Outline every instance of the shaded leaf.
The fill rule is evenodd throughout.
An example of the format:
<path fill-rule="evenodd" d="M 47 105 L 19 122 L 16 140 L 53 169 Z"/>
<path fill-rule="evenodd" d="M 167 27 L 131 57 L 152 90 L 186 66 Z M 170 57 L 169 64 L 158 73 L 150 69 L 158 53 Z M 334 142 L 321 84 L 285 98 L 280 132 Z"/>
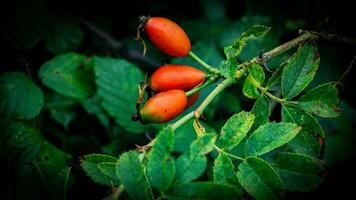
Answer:
<path fill-rule="evenodd" d="M 146 175 L 145 176 L 144 168 L 139 159 L 139 154 L 135 151 L 128 151 L 130 152 L 123 153 L 120 157 L 117 163 L 116 168 L 116 173 L 123 185 L 125 186 L 126 190 L 132 199 L 152 199 L 151 191 Z"/>
<path fill-rule="evenodd" d="M 82 102 L 82 105 L 87 112 L 96 116 L 100 122 L 105 128 L 109 128 L 110 122 L 110 120 L 108 116 L 103 109 L 101 103 L 101 99 L 99 95 L 97 94 L 93 95 L 95 96 L 89 98 Z"/>
<path fill-rule="evenodd" d="M 92 178 L 93 181 L 98 183 L 101 184 L 107 185 L 111 185 L 115 183 L 115 179 L 114 179 L 105 173 L 104 173 L 102 169 L 99 168 L 99 164 L 102 163 L 108 163 L 106 162 L 115 163 L 117 162 L 117 158 L 108 155 L 98 154 L 90 154 L 85 156 L 81 162 L 81 165 L 88 176 Z"/>
<path fill-rule="evenodd" d="M 276 155 L 273 160 L 273 163 L 277 170 L 278 174 L 279 174 L 284 185 L 287 191 L 303 191 L 301 192 L 311 191 L 321 184 L 322 180 L 321 174 L 323 170 L 322 165 L 318 162 L 310 157 L 305 155 L 292 153 L 283 152 Z"/>
<path fill-rule="evenodd" d="M 160 190 L 160 191 L 164 191 L 168 189 L 173 180 L 175 176 L 175 164 L 173 159 L 172 159 L 170 154 L 173 149 L 174 141 L 173 131 L 171 126 L 169 126 L 163 129 L 162 129 L 156 138 L 155 144 L 152 148 L 148 161 L 147 166 L 147 174 L 150 182 L 152 186 Z"/>
<path fill-rule="evenodd" d="M 243 87 L 243 93 L 246 97 L 254 99 L 258 98 L 260 95 L 260 93 L 258 89 L 258 86 L 262 86 L 263 83 L 265 78 L 265 74 L 263 68 L 258 64 L 252 64 L 248 66 L 248 72 L 249 72 L 247 77 L 245 80 Z"/>
<path fill-rule="evenodd" d="M 31 81 L 24 73 L 16 72 L 7 73 L 0 76 L 0 117 L 7 119 L 23 119 L 27 120 L 31 119 L 35 117 L 39 114 L 44 102 L 43 94 L 40 88 Z"/>
<path fill-rule="evenodd" d="M 236 114 L 229 118 L 229 120 L 225 123 L 223 127 L 222 126 L 220 141 L 221 139 L 221 147 L 230 150 L 239 144 L 241 141 L 246 135 L 250 129 L 254 121 L 255 117 L 254 115 L 248 112 L 243 111 L 237 114 Z"/>
<path fill-rule="evenodd" d="M 112 182 L 118 185 L 119 184 L 119 180 L 116 174 L 116 162 L 99 162 L 97 165 L 98 168 L 102 173 L 111 178 L 111 180 L 115 180 Z"/>
<path fill-rule="evenodd" d="M 268 80 L 266 84 L 266 88 L 271 91 L 276 90 L 275 88 L 276 88 L 280 89 L 281 85 L 281 79 L 284 67 L 279 67 L 272 75 Z"/>
<path fill-rule="evenodd" d="M 294 124 L 290 123 L 285 123 L 283 122 L 279 123 L 271 122 L 273 123 L 268 123 L 260 127 L 251 134 L 247 141 L 245 145 L 245 155 L 261 155 L 281 146 L 285 144 L 291 140 L 297 135 L 301 128 Z"/>
<path fill-rule="evenodd" d="M 53 58 L 52 60 L 48 61 L 42 65 L 39 71 L 39 75 L 44 85 L 65 96 L 74 98 L 79 100 L 83 100 L 92 94 L 94 90 L 94 78 L 91 64 L 91 60 L 82 55 L 77 54 L 73 53 L 67 53 L 69 54 L 60 55 Z"/>
<path fill-rule="evenodd" d="M 47 50 L 54 54 L 59 54 L 74 51 L 80 46 L 83 40 L 84 35 L 80 27 L 79 21 L 74 18 L 69 17 L 64 15 L 55 15 L 51 17 L 49 26 L 47 29 L 45 39 L 45 46 Z"/>
<path fill-rule="evenodd" d="M 215 142 L 216 138 L 216 134 L 207 134 L 197 139 L 191 144 L 189 152 L 186 152 L 179 157 L 176 162 L 176 181 L 178 182 L 187 183 L 197 178 L 204 172 L 207 165 L 207 160 L 204 155 L 208 153 L 213 150 L 213 146 Z"/>
<path fill-rule="evenodd" d="M 173 200 L 184 200 L 188 199 L 195 200 L 215 200 L 217 199 L 222 200 L 227 199 L 225 200 L 237 199 L 241 197 L 242 196 L 241 191 L 238 190 L 233 187 L 228 185 L 224 185 L 210 182 L 194 182 L 192 183 L 188 183 L 176 185 L 171 188 L 167 193 L 168 199 Z"/>
<path fill-rule="evenodd" d="M 317 71 L 320 60 L 320 58 L 316 48 L 313 44 L 309 43 L 305 43 L 307 44 L 302 45 L 298 50 L 292 57 L 287 60 L 286 65 L 283 69 L 281 80 L 282 94 L 287 100 L 291 99 L 296 96 L 306 88 L 313 79 Z"/>
<path fill-rule="evenodd" d="M 238 166 L 239 170 L 237 174 L 240 183 L 245 190 L 252 196 L 257 200 L 263 199 L 281 199 L 284 195 L 282 182 L 275 169 L 265 161 L 259 158 L 255 157 L 249 157 L 243 163 Z"/>
<path fill-rule="evenodd" d="M 252 127 L 250 131 L 254 131 L 255 130 L 269 121 L 269 116 L 271 115 L 271 111 L 268 98 L 266 96 L 262 95 L 257 99 L 257 100 L 254 105 L 251 111 L 251 112 L 255 117 Z"/>
<path fill-rule="evenodd" d="M 74 106 L 78 103 L 75 99 L 64 96 L 57 93 L 53 93 L 46 96 L 46 101 L 45 105 L 46 107 L 49 111 L 51 116 L 54 120 L 62 125 L 67 129 L 68 129 L 68 125 L 73 121 L 76 115 L 76 113 L 74 109 Z"/>
<path fill-rule="evenodd" d="M 95 65 L 96 82 L 98 89 L 98 94 L 102 99 L 102 104 L 103 108 L 107 111 L 109 115 L 115 118 L 116 122 L 122 126 L 127 130 L 136 133 L 142 132 L 146 127 L 142 125 L 138 122 L 131 121 L 131 115 L 136 112 L 135 106 L 138 96 L 138 89 L 137 85 L 142 81 L 144 77 L 141 71 L 134 65 L 123 59 L 105 58 L 98 57 L 94 57 Z"/>
<path fill-rule="evenodd" d="M 232 185 L 238 189 L 241 190 L 240 185 L 238 181 L 234 167 L 234 165 L 231 160 L 227 155 L 220 153 L 219 154 L 217 158 L 216 157 L 214 163 L 213 172 L 214 182 L 217 183 L 224 184 L 228 184 Z"/>
<path fill-rule="evenodd" d="M 319 138 L 324 138 L 325 136 L 323 131 L 320 125 L 316 119 L 311 115 L 302 111 L 298 108 L 294 106 L 290 105 L 282 105 L 282 121 L 287 122 L 291 122 L 296 124 L 302 127 L 300 133 L 292 140 L 287 144 L 294 152 L 308 155 L 316 157 L 320 156 L 321 146 L 320 141 L 319 143 Z"/>
<path fill-rule="evenodd" d="M 335 83 L 325 83 L 327 84 L 320 85 L 310 91 L 309 91 L 298 100 L 298 102 L 301 108 L 302 109 L 322 117 L 334 117 L 338 116 L 340 112 L 338 92 Z"/>

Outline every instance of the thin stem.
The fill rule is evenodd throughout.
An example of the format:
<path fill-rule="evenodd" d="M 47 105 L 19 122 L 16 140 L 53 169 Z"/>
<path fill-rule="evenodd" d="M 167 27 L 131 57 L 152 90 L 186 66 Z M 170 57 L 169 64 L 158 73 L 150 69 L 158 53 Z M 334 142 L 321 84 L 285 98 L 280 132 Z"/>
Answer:
<path fill-rule="evenodd" d="M 199 86 L 192 89 L 187 92 L 186 91 L 186 96 L 189 96 L 193 94 L 198 91 L 199 91 L 208 86 L 216 80 L 218 76 L 213 76 L 215 77 L 212 77 L 209 79 L 204 83 Z"/>
<path fill-rule="evenodd" d="M 120 184 L 118 188 L 116 190 L 112 196 L 112 200 L 118 200 L 120 196 L 125 189 L 125 186 L 122 184 Z"/>
<path fill-rule="evenodd" d="M 341 43 L 346 43 L 355 45 L 356 43 L 356 38 L 346 37 L 347 36 L 342 36 L 335 34 L 327 34 L 314 31 L 303 30 L 299 30 L 299 33 L 308 33 L 316 37 L 318 38 L 316 39 L 331 41 Z"/>
<path fill-rule="evenodd" d="M 337 82 L 337 83 L 341 83 L 341 82 L 344 78 L 349 72 L 351 70 L 352 66 L 354 63 L 356 59 L 356 56 L 354 56 L 351 62 L 346 70 L 342 75 Z"/>
<path fill-rule="evenodd" d="M 269 92 L 266 88 L 259 86 L 258 85 L 258 89 L 267 96 L 271 99 L 275 101 L 276 102 L 281 103 L 279 104 L 283 104 L 287 101 L 286 99 L 282 99 L 276 96 L 275 96 Z"/>
<path fill-rule="evenodd" d="M 214 68 L 206 63 L 202 60 L 195 54 L 191 51 L 189 52 L 189 56 L 203 67 L 210 72 L 215 73 L 213 74 L 218 74 L 220 73 L 218 69 Z"/>
<path fill-rule="evenodd" d="M 234 81 L 233 79 L 226 79 L 217 85 L 217 86 L 206 98 L 198 108 L 196 109 L 195 114 L 199 114 L 198 115 L 202 114 L 205 109 L 217 95 L 221 93 L 225 88 L 231 85 Z"/>
<path fill-rule="evenodd" d="M 188 121 L 192 118 L 194 117 L 194 111 L 191 112 L 187 114 L 183 117 L 174 123 L 172 126 L 173 131 L 174 131 L 182 125 Z"/>
<path fill-rule="evenodd" d="M 242 161 L 243 161 L 245 160 L 241 157 L 227 152 L 220 148 L 216 145 L 214 143 L 214 149 L 218 151 L 220 153 L 222 153 L 228 156 L 236 159 Z"/>
<path fill-rule="evenodd" d="M 67 196 L 67 188 L 70 174 L 71 168 L 70 166 L 67 171 L 67 173 L 65 179 L 64 185 L 63 198 L 64 200 L 68 199 L 66 198 Z"/>

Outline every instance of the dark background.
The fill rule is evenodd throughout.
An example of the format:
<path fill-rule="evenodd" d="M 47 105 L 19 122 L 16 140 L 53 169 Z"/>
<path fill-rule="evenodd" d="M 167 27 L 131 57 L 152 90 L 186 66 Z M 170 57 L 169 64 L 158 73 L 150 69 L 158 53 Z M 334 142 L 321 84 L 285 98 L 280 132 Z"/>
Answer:
<path fill-rule="evenodd" d="M 216 1 L 191 0 L 171 1 L 162 0 L 154 1 L 117 1 L 104 0 L 91 2 L 87 1 L 54 0 L 52 1 L 40 0 L 26 1 L 8 1 L 6 5 L 1 5 L 0 63 L 1 74 L 10 71 L 23 71 L 32 75 L 35 81 L 39 82 L 36 74 L 41 64 L 53 57 L 53 52 L 46 50 L 44 36 L 48 27 L 56 23 L 50 18 L 54 15 L 64 18 L 68 17 L 79 22 L 85 38 L 74 51 L 89 55 L 108 55 L 116 57 L 123 57 L 137 64 L 144 71 L 152 71 L 156 66 L 146 60 L 137 59 L 133 54 L 141 51 L 142 47 L 133 41 L 138 23 L 138 16 L 143 15 L 162 16 L 172 19 L 182 25 L 191 37 L 193 47 L 196 42 L 202 40 L 215 43 L 214 31 L 221 32 L 235 22 L 240 20 L 245 16 L 264 16 L 278 36 L 279 44 L 297 36 L 297 29 L 313 30 L 324 33 L 333 33 L 356 38 L 355 27 L 355 8 L 352 1 L 287 1 L 283 0 L 269 1 L 236 1 L 232 0 Z M 325 156 L 325 163 L 327 167 L 326 180 L 320 187 L 313 192 L 305 194 L 289 194 L 288 199 L 332 197 L 345 198 L 354 193 L 352 182 L 355 178 L 354 150 L 355 138 L 354 132 L 355 124 L 355 92 L 353 76 L 355 71 L 353 68 L 340 86 L 341 105 L 345 112 L 342 116 L 336 119 L 319 120 L 327 133 Z M 329 81 L 337 80 L 346 69 L 356 54 L 355 45 L 343 44 L 324 41 L 318 41 L 318 46 L 321 57 L 321 63 L 313 86 Z M 77 173 L 76 182 L 69 190 L 69 199 L 100 199 L 107 194 L 106 188 L 94 184 L 73 162 L 74 172 Z M 86 26 L 84 22 L 89 22 L 119 42 L 119 48 L 113 48 L 112 43 L 105 41 Z M 161 54 L 150 47 L 147 58 L 159 63 L 169 62 L 170 58 Z M 12 176 L 3 171 L 3 175 L 11 178 L 1 180 L 8 186 L 2 188 L 2 192 L 11 193 Z M 88 128 L 84 125 L 71 125 L 70 132 L 85 132 Z M 93 148 L 87 150 L 72 150 L 73 155 L 81 155 L 92 152 Z M 247 108 L 251 106 L 251 102 L 241 100 L 242 107 Z M 93 123 L 90 129 L 95 130 L 102 129 Z M 47 139 L 56 144 L 56 140 L 48 134 Z M 270 48 L 256 49 L 256 51 L 266 51 Z M 274 118 L 278 121 L 278 115 L 274 113 Z M 98 136 L 99 141 L 106 140 Z M 214 29 L 216 24 L 221 26 Z"/>

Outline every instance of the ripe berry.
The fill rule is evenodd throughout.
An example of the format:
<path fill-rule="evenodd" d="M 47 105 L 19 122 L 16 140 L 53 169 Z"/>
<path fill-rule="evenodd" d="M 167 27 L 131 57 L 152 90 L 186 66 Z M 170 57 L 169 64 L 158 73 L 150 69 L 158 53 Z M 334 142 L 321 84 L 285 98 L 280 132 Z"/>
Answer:
<path fill-rule="evenodd" d="M 183 29 L 177 24 L 169 19 L 161 17 L 143 17 L 141 20 L 144 25 L 143 26 L 146 31 L 149 38 L 154 45 L 163 52 L 171 56 L 180 57 L 187 56 L 191 48 L 191 44 L 189 39 L 187 35 Z"/>
<path fill-rule="evenodd" d="M 151 89 L 155 92 L 164 91 L 174 89 L 178 89 L 182 90 L 187 91 L 204 82 L 206 74 L 202 71 L 192 67 L 184 65 L 167 64 L 167 65 L 162 66 L 155 71 L 151 77 L 150 85 Z"/>
<path fill-rule="evenodd" d="M 169 91 L 164 91 L 157 94 L 151 97 L 146 103 L 143 107 L 140 112 L 142 121 L 144 122 L 148 122 L 161 123 L 166 122 L 176 117 L 183 112 L 186 107 L 187 103 L 187 98 L 185 92 L 182 90 L 167 90 Z"/>

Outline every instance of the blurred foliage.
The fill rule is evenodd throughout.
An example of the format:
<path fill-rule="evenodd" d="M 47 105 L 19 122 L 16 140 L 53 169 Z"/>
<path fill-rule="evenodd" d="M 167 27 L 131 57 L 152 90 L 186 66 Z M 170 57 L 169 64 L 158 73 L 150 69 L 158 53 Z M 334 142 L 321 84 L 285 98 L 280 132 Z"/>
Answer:
<path fill-rule="evenodd" d="M 102 153 L 117 157 L 126 151 L 148 143 L 160 129 L 161 125 L 142 125 L 131 121 L 130 117 L 135 110 L 137 84 L 142 80 L 143 72 L 151 72 L 158 67 L 152 64 L 177 63 L 201 67 L 189 58 L 171 58 L 158 51 L 148 42 L 148 54 L 142 59 L 138 59 L 143 48 L 135 39 L 139 15 L 165 16 L 181 24 L 192 41 L 192 50 L 205 61 L 215 67 L 219 67 L 221 61 L 225 59 L 224 47 L 254 25 L 262 24 L 272 28 L 262 40 L 249 40 L 236 59 L 238 63 L 248 60 L 296 36 L 298 28 L 352 36 L 356 35 L 352 26 L 354 19 L 351 2 L 291 1 L 251 1 L 215 0 L 177 1 L 144 1 L 134 0 L 123 3 L 107 0 L 100 2 L 76 1 L 16 0 L 0 7 L 4 16 L 0 20 L 1 67 L 0 88 L 0 148 L 1 170 L 7 174 L 1 181 L 4 186 L 0 190 L 0 199 L 99 199 L 110 195 L 111 191 L 94 183 L 83 171 L 82 166 L 101 178 L 99 183 L 109 185 L 120 181 L 110 179 L 112 162 L 123 162 L 136 167 L 140 177 L 139 183 L 130 176 L 121 180 L 131 186 L 137 184 L 145 191 L 145 198 L 153 194 L 147 188 L 146 179 L 140 166 L 136 166 L 140 158 L 132 151 L 121 156 L 118 160 L 110 158 L 102 164 L 96 160 Z M 166 195 L 174 199 L 182 192 L 194 187 L 193 193 L 187 193 L 186 199 L 194 195 L 199 197 L 214 196 L 209 188 L 219 188 L 225 199 L 240 197 L 241 188 L 205 181 L 204 176 L 224 177 L 227 183 L 237 183 L 229 174 L 235 164 L 221 154 L 206 155 L 210 151 L 209 142 L 203 144 L 206 149 L 199 149 L 200 153 L 194 152 L 194 144 L 200 144 L 192 127 L 193 121 L 189 121 L 174 132 L 174 145 L 168 149 L 178 156 L 179 163 L 175 167 L 183 171 L 192 162 L 197 168 L 196 174 L 180 177 L 181 183 L 168 190 Z M 355 156 L 355 104 L 356 92 L 351 76 L 346 76 L 340 91 L 342 113 L 335 119 L 318 118 L 326 136 L 325 145 L 317 146 L 317 152 L 331 175 L 341 175 L 330 184 L 326 175 L 326 183 L 313 193 L 301 194 L 297 197 L 312 197 L 323 193 L 330 194 L 332 187 L 342 188 L 344 184 L 339 184 L 341 179 L 355 174 L 341 169 L 350 164 Z M 202 123 L 208 133 L 219 133 L 228 119 L 242 110 L 252 111 L 261 125 L 268 120 L 256 114 L 267 113 L 271 121 L 289 121 L 278 114 L 286 109 L 275 106 L 258 93 L 253 93 L 252 98 L 259 98 L 257 102 L 248 99 L 241 90 L 247 83 L 243 81 L 237 81 L 237 87 L 227 89 L 212 102 L 203 114 L 207 121 Z M 315 165 L 313 172 L 322 170 L 310 158 L 297 155 L 277 155 L 273 159 L 279 171 L 285 169 L 283 178 L 261 176 L 254 166 L 260 166 L 266 173 L 272 170 L 270 165 L 253 156 L 240 165 L 241 186 L 250 182 L 246 175 L 258 177 L 261 182 L 253 182 L 253 187 L 261 187 L 263 180 L 274 184 L 273 195 L 279 195 L 281 183 L 287 179 L 301 179 L 303 175 L 295 177 L 286 172 L 291 168 L 298 173 L 303 163 Z M 319 41 L 317 45 L 320 56 L 320 63 L 314 79 L 305 91 L 309 91 L 321 84 L 337 80 L 346 69 L 356 52 L 356 47 Z M 272 59 L 264 66 L 273 71 L 289 66 L 285 61 L 298 49 L 294 49 Z M 186 111 L 183 115 L 195 109 L 214 88 L 214 84 L 203 90 L 196 104 Z M 215 175 L 202 174 L 207 165 L 212 166 L 211 158 L 218 155 L 214 169 L 208 169 Z M 245 139 L 230 151 L 240 155 L 244 153 Z M 279 82 L 269 89 L 277 92 L 283 79 L 281 70 L 274 77 Z M 123 198 L 136 197 L 135 192 L 128 188 L 128 194 L 123 194 Z M 291 166 L 287 161 L 292 158 L 300 160 L 299 165 Z M 288 185 L 289 191 L 301 190 L 301 185 Z M 318 178 L 308 177 L 313 180 L 311 187 L 315 187 L 321 182 Z M 273 73 L 266 73 L 261 82 L 267 82 Z M 118 177 L 124 177 L 127 169 L 121 168 Z M 188 183 L 192 177 L 198 178 L 197 182 Z M 311 130 L 302 130 L 309 138 Z M 86 162 L 79 162 L 86 153 L 90 158 L 84 157 Z M 85 21 L 98 28 L 92 30 Z M 218 162 L 228 162 L 228 166 L 224 167 Z M 258 128 L 254 124 L 249 133 Z M 112 36 L 116 41 L 110 40 L 107 35 Z M 98 34 L 97 30 L 102 31 L 105 35 Z"/>

